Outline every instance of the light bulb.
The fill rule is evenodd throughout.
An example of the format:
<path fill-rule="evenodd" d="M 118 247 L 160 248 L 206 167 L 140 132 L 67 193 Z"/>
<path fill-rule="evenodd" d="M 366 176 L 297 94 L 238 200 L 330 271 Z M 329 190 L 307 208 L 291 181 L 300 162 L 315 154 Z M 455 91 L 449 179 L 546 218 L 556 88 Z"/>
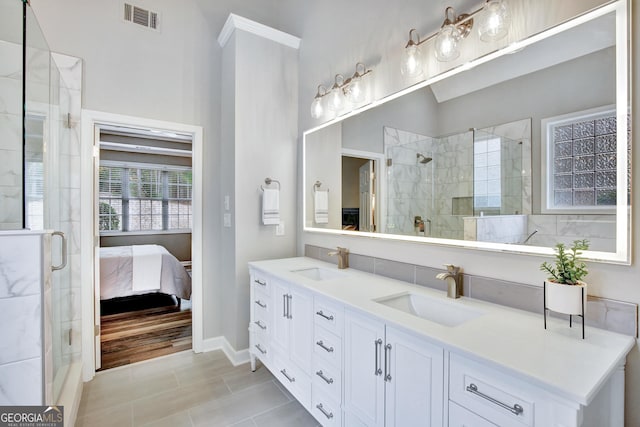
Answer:
<path fill-rule="evenodd" d="M 445 62 L 453 60 L 459 57 L 460 53 L 458 46 L 458 42 L 459 34 L 457 29 L 453 24 L 449 24 L 442 27 L 435 39 L 435 55 L 438 61 Z"/>
<path fill-rule="evenodd" d="M 361 76 L 357 76 L 352 78 L 351 82 L 349 83 L 348 90 L 347 94 L 350 102 L 354 104 L 359 104 L 365 100 L 365 93 L 363 81 Z"/>
<path fill-rule="evenodd" d="M 486 42 L 498 40 L 506 36 L 508 32 L 510 23 L 510 18 L 506 1 L 502 0 L 488 0 L 484 7 L 483 14 L 481 17 L 478 29 L 479 36 L 481 40 Z"/>
<path fill-rule="evenodd" d="M 328 98 L 328 108 L 333 111 L 338 112 L 343 109 L 346 103 L 346 99 L 342 87 L 344 80 L 342 75 L 338 74 L 335 78 L 335 82 L 327 96 Z"/>
<path fill-rule="evenodd" d="M 414 43 L 409 43 L 406 47 L 403 54 L 404 56 L 402 64 L 401 72 L 403 76 L 410 77 L 415 77 L 422 74 L 422 63 L 420 57 L 420 50 L 419 46 Z"/>
<path fill-rule="evenodd" d="M 326 91 L 325 86 L 319 85 L 317 91 L 317 92 L 311 105 L 311 114 L 312 118 L 316 119 L 320 118 L 324 115 L 325 111 L 324 103 L 322 98 L 326 95 Z"/>
<path fill-rule="evenodd" d="M 324 107 L 322 102 L 322 98 L 315 97 L 311 105 L 311 114 L 312 118 L 316 119 L 321 118 L 324 114 Z"/>

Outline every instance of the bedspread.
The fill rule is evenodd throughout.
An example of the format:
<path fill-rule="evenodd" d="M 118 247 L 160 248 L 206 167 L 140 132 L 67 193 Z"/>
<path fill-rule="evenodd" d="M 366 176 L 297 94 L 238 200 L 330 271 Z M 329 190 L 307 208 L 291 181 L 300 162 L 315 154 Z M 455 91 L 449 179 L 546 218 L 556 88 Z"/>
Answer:
<path fill-rule="evenodd" d="M 157 246 L 161 254 L 161 270 L 159 283 L 157 289 L 133 290 L 134 263 L 132 246 L 100 247 L 100 299 L 102 300 L 133 295 L 137 295 L 154 292 L 159 292 L 176 296 L 183 299 L 191 299 L 191 277 L 180 262 L 162 246 Z M 137 274 L 142 274 L 138 270 Z"/>

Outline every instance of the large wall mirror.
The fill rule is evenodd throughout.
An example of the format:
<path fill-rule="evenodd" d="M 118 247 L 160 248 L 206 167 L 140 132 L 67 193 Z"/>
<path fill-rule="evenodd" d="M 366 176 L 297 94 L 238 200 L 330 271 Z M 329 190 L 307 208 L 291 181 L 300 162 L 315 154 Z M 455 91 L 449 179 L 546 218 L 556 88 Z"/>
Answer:
<path fill-rule="evenodd" d="M 556 243 L 586 238 L 591 242 L 588 259 L 628 264 L 630 233 L 630 123 L 627 3 L 613 2 L 494 53 L 489 61 L 485 56 L 391 96 L 383 101 L 304 133 L 304 231 L 361 235 L 514 252 L 548 254 Z"/>

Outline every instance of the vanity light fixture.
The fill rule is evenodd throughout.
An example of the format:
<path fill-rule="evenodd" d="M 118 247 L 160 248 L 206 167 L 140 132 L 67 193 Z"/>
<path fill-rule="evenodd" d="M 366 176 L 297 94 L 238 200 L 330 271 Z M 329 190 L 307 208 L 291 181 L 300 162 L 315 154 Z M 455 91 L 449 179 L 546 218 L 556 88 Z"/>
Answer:
<path fill-rule="evenodd" d="M 328 110 L 338 114 L 350 103 L 354 105 L 358 105 L 366 101 L 367 93 L 366 83 L 363 77 L 373 71 L 367 68 L 363 63 L 357 62 L 355 72 L 352 76 L 345 80 L 343 74 L 335 74 L 334 83 L 328 92 L 324 85 L 319 85 L 315 96 L 311 105 L 311 116 L 315 119 L 319 119 L 323 117 Z"/>
<path fill-rule="evenodd" d="M 312 118 L 317 119 L 323 116 L 325 112 L 325 108 L 323 98 L 327 93 L 326 89 L 323 85 L 319 85 L 317 91 L 317 92 L 311 105 L 311 114 Z"/>
<path fill-rule="evenodd" d="M 487 42 L 498 40 L 508 34 L 510 20 L 507 0 L 486 0 L 482 7 L 468 14 L 457 15 L 452 7 L 446 7 L 445 12 L 445 18 L 440 28 L 437 32 L 422 40 L 415 29 L 411 29 L 409 33 L 409 40 L 405 46 L 401 71 L 404 76 L 414 77 L 422 73 L 422 66 L 420 56 L 420 45 L 434 39 L 434 53 L 438 61 L 445 62 L 454 60 L 460 56 L 459 43 L 471 33 L 475 18 L 479 19 L 478 32 L 480 40 Z"/>
<path fill-rule="evenodd" d="M 336 74 L 333 85 L 328 95 L 328 108 L 333 111 L 338 112 L 344 108 L 346 104 L 346 97 L 344 91 L 344 77 L 340 74 Z"/>
<path fill-rule="evenodd" d="M 422 73 L 422 62 L 420 56 L 420 47 L 421 41 L 416 29 L 412 28 L 409 32 L 409 39 L 405 47 L 401 71 L 402 75 L 408 77 L 416 77 Z M 415 37 L 416 41 L 413 41 Z"/>

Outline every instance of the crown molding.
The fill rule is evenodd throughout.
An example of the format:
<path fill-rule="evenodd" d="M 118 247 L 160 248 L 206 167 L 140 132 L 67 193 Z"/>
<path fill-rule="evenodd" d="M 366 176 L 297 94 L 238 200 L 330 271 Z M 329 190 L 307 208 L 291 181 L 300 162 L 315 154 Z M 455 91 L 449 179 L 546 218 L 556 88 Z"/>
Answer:
<path fill-rule="evenodd" d="M 300 38 L 293 36 L 289 34 L 243 17 L 230 13 L 218 37 L 218 42 L 223 48 L 233 33 L 235 29 L 243 30 L 292 48 L 298 49 L 300 45 Z"/>

